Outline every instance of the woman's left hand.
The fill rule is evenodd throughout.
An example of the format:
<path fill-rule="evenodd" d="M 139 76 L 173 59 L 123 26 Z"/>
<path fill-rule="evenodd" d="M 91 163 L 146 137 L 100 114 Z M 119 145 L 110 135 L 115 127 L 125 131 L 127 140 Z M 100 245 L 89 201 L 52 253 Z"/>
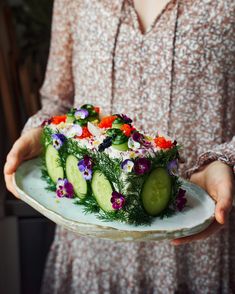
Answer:
<path fill-rule="evenodd" d="M 216 203 L 215 214 L 215 219 L 213 223 L 205 230 L 199 233 L 194 235 L 173 240 L 170 244 L 177 245 L 184 244 L 190 242 L 207 238 L 212 234 L 216 232 L 225 226 L 231 209 L 233 204 L 233 197 L 235 190 L 234 181 L 234 177 L 233 173 L 232 168 L 225 164 L 219 161 L 214 161 L 204 167 L 204 169 L 200 171 L 195 173 L 191 176 L 190 181 L 198 185 L 208 192 L 209 195 L 214 199 Z"/>

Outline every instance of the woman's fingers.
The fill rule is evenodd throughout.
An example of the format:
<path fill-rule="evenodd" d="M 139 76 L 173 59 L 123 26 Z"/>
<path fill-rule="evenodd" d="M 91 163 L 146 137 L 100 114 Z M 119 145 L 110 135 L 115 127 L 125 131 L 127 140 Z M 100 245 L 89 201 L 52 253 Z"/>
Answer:
<path fill-rule="evenodd" d="M 216 193 L 216 200 L 217 200 L 215 212 L 215 217 L 218 223 L 223 224 L 225 223 L 229 215 L 230 211 L 232 207 L 233 199 L 233 189 L 228 187 L 230 186 L 229 185 L 225 183 L 221 183 L 217 188 Z"/>
<path fill-rule="evenodd" d="M 18 198 L 19 198 L 19 196 L 13 184 L 13 174 L 4 174 L 5 181 L 7 189 L 15 196 Z"/>
<path fill-rule="evenodd" d="M 190 236 L 177 239 L 176 239 L 172 241 L 171 242 L 172 245 L 179 245 L 184 244 L 195 241 L 204 239 L 208 237 L 212 234 L 213 234 L 223 228 L 224 226 L 220 224 L 215 220 L 207 229 L 197 234 Z"/>

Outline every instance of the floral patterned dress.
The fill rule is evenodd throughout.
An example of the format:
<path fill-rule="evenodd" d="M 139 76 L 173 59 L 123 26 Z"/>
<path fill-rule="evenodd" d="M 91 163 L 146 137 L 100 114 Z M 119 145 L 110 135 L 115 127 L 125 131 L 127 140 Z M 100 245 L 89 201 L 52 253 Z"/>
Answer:
<path fill-rule="evenodd" d="M 214 160 L 222 160 L 234 168 L 235 160 L 235 6 L 234 0 L 171 0 L 144 35 L 140 29 L 137 14 L 131 0 L 55 0 L 50 55 L 45 80 L 41 89 L 42 101 L 42 109 L 28 121 L 24 130 L 38 126 L 44 119 L 56 114 L 63 113 L 73 105 L 79 106 L 85 103 L 92 103 L 101 107 L 108 113 L 125 113 L 132 118 L 139 129 L 155 132 L 159 129 L 178 139 L 184 145 L 183 156 L 185 161 L 181 166 L 181 176 L 187 176 L 204 164 Z M 235 293 L 235 211 L 232 210 L 227 228 L 205 240 L 177 247 L 171 246 L 168 242 L 126 243 L 80 237 L 60 227 L 56 230 L 55 238 L 48 257 L 42 290 L 43 293 L 119 293 Z"/>

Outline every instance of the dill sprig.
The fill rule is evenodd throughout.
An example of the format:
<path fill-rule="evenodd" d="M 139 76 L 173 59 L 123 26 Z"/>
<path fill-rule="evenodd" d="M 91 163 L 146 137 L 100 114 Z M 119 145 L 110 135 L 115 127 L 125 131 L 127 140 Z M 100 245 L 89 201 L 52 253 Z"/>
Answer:
<path fill-rule="evenodd" d="M 55 192 L 56 190 L 56 185 L 51 179 L 46 169 L 44 168 L 42 168 L 41 173 L 41 179 L 42 179 L 47 182 L 47 186 L 46 188 L 47 190 Z"/>

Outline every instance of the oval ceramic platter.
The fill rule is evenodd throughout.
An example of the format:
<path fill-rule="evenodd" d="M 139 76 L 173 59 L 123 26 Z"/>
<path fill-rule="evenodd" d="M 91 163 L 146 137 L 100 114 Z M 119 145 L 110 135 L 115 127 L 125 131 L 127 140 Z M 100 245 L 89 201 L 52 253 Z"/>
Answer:
<path fill-rule="evenodd" d="M 93 214 L 84 214 L 82 206 L 74 204 L 74 199 L 63 198 L 59 198 L 52 192 L 46 190 L 46 182 L 41 179 L 41 174 L 40 159 L 35 159 L 24 162 L 15 173 L 14 182 L 17 190 L 22 200 L 27 203 L 46 217 L 50 219 L 57 224 L 62 226 L 80 235 L 120 241 L 152 241 L 177 238 L 194 234 L 204 230 L 214 219 L 214 213 L 215 205 L 213 201 L 206 192 L 197 186 L 189 182 L 183 181 L 183 187 L 187 192 L 187 206 L 183 212 L 177 213 L 171 217 L 162 219 L 158 218 L 149 226 L 138 226 L 130 225 L 118 222 L 105 222 L 99 219 Z"/>

